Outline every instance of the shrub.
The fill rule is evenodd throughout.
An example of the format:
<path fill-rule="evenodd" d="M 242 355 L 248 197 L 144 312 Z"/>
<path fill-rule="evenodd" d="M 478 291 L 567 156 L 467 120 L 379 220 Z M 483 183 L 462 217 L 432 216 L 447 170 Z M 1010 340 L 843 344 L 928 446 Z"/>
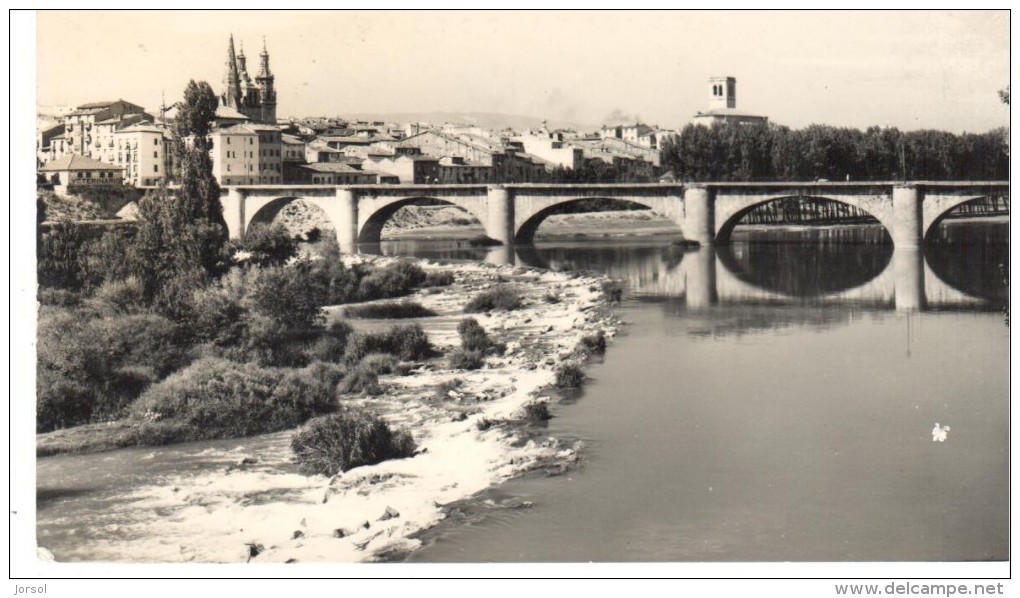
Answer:
<path fill-rule="evenodd" d="M 312 417 L 336 410 L 331 376 L 325 376 L 320 368 L 310 368 L 282 373 L 278 369 L 260 367 L 254 364 L 239 364 L 216 358 L 200 360 L 147 389 L 143 395 L 131 405 L 131 416 L 148 421 L 166 421 L 184 424 L 178 429 L 186 436 L 173 439 L 178 441 L 238 437 L 281 430 L 295 426 Z"/>
<path fill-rule="evenodd" d="M 37 342 L 37 431 L 43 431 L 115 417 L 151 383 L 192 360 L 189 343 L 179 327 L 164 317 L 152 314 L 138 314 L 107 318 L 87 318 L 81 311 L 49 308 L 40 312 Z"/>
<path fill-rule="evenodd" d="M 371 353 L 385 353 L 393 355 L 402 360 L 412 361 L 429 357 L 433 354 L 433 350 L 426 334 L 419 324 L 394 326 L 386 332 L 380 333 L 355 333 L 348 341 L 344 357 L 346 363 L 356 363 Z"/>
<path fill-rule="evenodd" d="M 146 305 L 143 286 L 140 280 L 134 277 L 124 279 L 105 282 L 97 289 L 94 295 L 85 302 L 86 307 L 100 315 L 113 316 L 124 314 L 135 314 L 144 310 Z"/>
<path fill-rule="evenodd" d="M 595 335 L 586 335 L 579 341 L 579 347 L 582 351 L 598 355 L 604 354 L 606 350 L 606 341 L 604 332 L 600 330 Z"/>
<path fill-rule="evenodd" d="M 611 280 L 603 282 L 601 289 L 606 300 L 612 303 L 620 303 L 622 299 L 624 289 L 621 283 L 615 280 Z"/>
<path fill-rule="evenodd" d="M 474 297 L 465 307 L 464 311 L 467 313 L 476 313 L 497 310 L 511 311 L 520 308 L 522 304 L 520 294 L 515 290 L 511 288 L 503 286 L 499 286 L 494 288 L 487 290 Z"/>
<path fill-rule="evenodd" d="M 444 270 L 433 270 L 427 272 L 424 282 L 420 285 L 423 287 L 439 287 L 452 285 L 454 281 L 454 276 L 452 272 Z"/>
<path fill-rule="evenodd" d="M 352 306 L 345 308 L 344 313 L 347 317 L 358 318 L 399 319 L 430 317 L 437 315 L 434 311 L 423 306 L 417 302 L 405 300 L 397 302 L 389 302 L 366 305 Z"/>
<path fill-rule="evenodd" d="M 464 381 L 460 378 L 452 378 L 441 383 L 436 387 L 435 398 L 442 400 L 450 398 L 449 393 L 458 389 L 463 385 Z"/>
<path fill-rule="evenodd" d="M 426 278 L 425 272 L 415 263 L 408 261 L 400 261 L 382 268 L 377 268 L 361 279 L 358 288 L 357 297 L 359 301 L 399 297 L 408 294 L 411 290 L 424 282 Z"/>
<path fill-rule="evenodd" d="M 576 388 L 581 386 L 585 377 L 583 371 L 579 366 L 572 364 L 566 364 L 556 371 L 555 384 L 558 388 Z"/>
<path fill-rule="evenodd" d="M 280 323 L 289 329 L 300 330 L 320 327 L 324 321 L 320 307 L 321 301 L 316 288 L 309 276 L 310 268 L 307 264 L 296 264 L 291 266 L 262 268 L 257 276 L 251 298 L 255 310 Z"/>
<path fill-rule="evenodd" d="M 334 363 L 340 363 L 343 359 L 348 340 L 354 332 L 352 327 L 344 321 L 334 321 L 327 328 L 306 351 L 307 357 L 311 360 L 316 360 Z"/>
<path fill-rule="evenodd" d="M 528 421 L 535 422 L 547 421 L 552 418 L 552 416 L 548 408 L 548 403 L 544 401 L 535 401 L 524 405 L 524 419 Z"/>
<path fill-rule="evenodd" d="M 450 354 L 449 360 L 451 368 L 455 369 L 474 370 L 481 368 L 485 362 L 481 352 L 477 351 L 470 351 L 458 350 Z"/>
<path fill-rule="evenodd" d="M 251 263 L 264 266 L 275 265 L 282 265 L 297 254 L 297 243 L 284 226 L 278 222 L 271 225 L 256 223 L 248 228 L 240 245 L 243 250 L 247 251 L 252 255 L 249 259 Z"/>
<path fill-rule="evenodd" d="M 561 302 L 559 297 L 553 293 L 547 293 L 543 296 L 543 300 L 547 303 L 552 304 L 557 304 Z"/>
<path fill-rule="evenodd" d="M 412 436 L 404 431 L 391 429 L 380 417 L 363 410 L 345 407 L 336 413 L 311 420 L 294 436 L 291 445 L 301 472 L 310 475 L 333 475 L 359 466 L 375 464 L 390 459 L 411 457 L 416 449 Z"/>
<path fill-rule="evenodd" d="M 397 371 L 398 367 L 398 361 L 393 355 L 387 354 L 368 354 L 359 363 L 359 365 L 379 375 L 391 374 Z"/>
<path fill-rule="evenodd" d="M 350 370 L 339 384 L 337 388 L 337 394 L 363 394 L 373 396 L 383 393 L 378 381 L 378 374 L 367 366 L 360 363 Z"/>

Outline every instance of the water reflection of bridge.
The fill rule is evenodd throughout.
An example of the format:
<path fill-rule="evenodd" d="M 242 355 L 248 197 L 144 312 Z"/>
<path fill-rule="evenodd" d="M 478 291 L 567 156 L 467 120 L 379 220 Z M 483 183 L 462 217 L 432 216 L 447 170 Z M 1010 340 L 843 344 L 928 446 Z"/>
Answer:
<path fill-rule="evenodd" d="M 977 308 L 989 305 L 988 300 L 954 287 L 938 276 L 927 261 L 922 248 L 888 248 L 887 260 L 880 270 L 850 287 L 807 294 L 797 294 L 759 284 L 738 269 L 740 261 L 731 248 L 717 248 L 709 246 L 673 256 L 661 251 L 637 262 L 631 261 L 617 265 L 603 262 L 600 269 L 608 275 L 626 282 L 632 295 L 642 297 L 665 297 L 684 300 L 689 309 L 700 309 L 719 304 L 853 304 L 872 307 L 908 310 Z M 584 266 L 571 258 L 541 255 L 533 249 L 500 247 L 491 251 L 485 260 L 491 263 L 521 265 L 556 269 L 575 269 Z"/>

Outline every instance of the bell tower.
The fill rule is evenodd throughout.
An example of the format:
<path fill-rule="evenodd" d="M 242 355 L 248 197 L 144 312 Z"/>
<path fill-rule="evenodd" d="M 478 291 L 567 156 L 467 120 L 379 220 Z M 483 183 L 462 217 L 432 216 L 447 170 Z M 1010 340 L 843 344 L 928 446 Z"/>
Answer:
<path fill-rule="evenodd" d="M 736 109 L 736 78 L 727 76 L 726 77 L 713 77 L 708 80 L 709 94 L 709 109 Z"/>
<path fill-rule="evenodd" d="M 256 78 L 256 84 L 260 90 L 261 116 L 261 121 L 265 123 L 272 124 L 276 124 L 276 98 L 274 86 L 275 78 L 270 71 L 269 62 L 269 54 L 266 47 L 265 38 L 263 38 L 263 47 L 260 57 L 260 70 Z"/>

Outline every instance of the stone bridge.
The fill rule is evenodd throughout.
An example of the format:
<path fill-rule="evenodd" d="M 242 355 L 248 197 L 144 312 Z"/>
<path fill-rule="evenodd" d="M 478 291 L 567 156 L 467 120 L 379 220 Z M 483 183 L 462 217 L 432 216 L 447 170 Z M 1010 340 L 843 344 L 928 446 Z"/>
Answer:
<path fill-rule="evenodd" d="M 940 182 L 912 182 L 708 183 L 684 184 L 521 184 L 495 185 L 362 185 L 355 186 L 281 185 L 232 186 L 223 189 L 224 216 L 231 238 L 240 238 L 253 222 L 268 221 L 289 202 L 301 199 L 321 208 L 335 228 L 340 246 L 349 252 L 357 243 L 378 243 L 384 223 L 402 206 L 437 201 L 461 207 L 480 221 L 489 237 L 507 245 L 531 243 L 536 230 L 545 218 L 580 200 L 595 198 L 621 200 L 645 206 L 676 224 L 686 238 L 704 245 L 727 242 L 732 230 L 745 214 L 763 204 L 793 197 L 832 201 L 851 205 L 868 213 L 885 227 L 897 248 L 919 247 L 933 226 L 956 206 L 991 196 L 1009 195 L 1009 183 L 1000 181 Z"/>

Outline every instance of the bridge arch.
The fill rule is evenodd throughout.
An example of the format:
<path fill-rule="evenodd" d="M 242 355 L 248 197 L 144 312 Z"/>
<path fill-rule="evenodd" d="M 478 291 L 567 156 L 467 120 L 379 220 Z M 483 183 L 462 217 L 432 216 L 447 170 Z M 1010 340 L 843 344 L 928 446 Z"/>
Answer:
<path fill-rule="evenodd" d="M 568 213 L 569 208 L 583 201 L 598 200 L 608 200 L 620 203 L 638 205 L 649 209 L 655 214 L 671 221 L 676 228 L 678 236 L 681 231 L 681 225 L 677 217 L 664 204 L 663 200 L 658 198 L 595 196 L 586 197 L 558 198 L 539 203 L 531 202 L 518 209 L 515 219 L 514 242 L 518 244 L 529 244 L 533 242 L 535 234 L 543 222 L 550 216 L 563 213 Z"/>
<path fill-rule="evenodd" d="M 488 213 L 475 201 L 468 201 L 455 197 L 437 197 L 426 195 L 417 195 L 404 197 L 382 197 L 362 199 L 359 205 L 359 221 L 357 239 L 358 243 L 380 243 L 383 228 L 396 212 L 405 206 L 418 205 L 451 205 L 463 209 L 476 219 L 488 230 Z"/>
<path fill-rule="evenodd" d="M 715 238 L 718 243 L 725 243 L 729 241 L 734 229 L 748 214 L 765 205 L 792 199 L 847 205 L 859 210 L 883 226 L 887 235 L 892 235 L 893 228 L 891 214 L 891 206 L 882 204 L 881 200 L 869 197 L 785 194 L 769 196 L 739 197 L 726 202 L 726 198 L 717 198 L 716 207 L 716 225 Z"/>
<path fill-rule="evenodd" d="M 927 241 L 930 233 L 936 230 L 939 224 L 956 209 L 962 206 L 979 202 L 994 197 L 990 193 L 981 195 L 943 196 L 932 198 L 925 202 L 922 225 L 922 238 Z"/>
<path fill-rule="evenodd" d="M 315 207 L 322 212 L 333 229 L 337 230 L 338 222 L 335 212 L 336 204 L 327 198 L 300 196 L 283 196 L 279 197 L 251 197 L 246 200 L 241 219 L 241 229 L 239 237 L 243 237 L 254 224 L 269 224 L 288 206 L 299 201 Z"/>

